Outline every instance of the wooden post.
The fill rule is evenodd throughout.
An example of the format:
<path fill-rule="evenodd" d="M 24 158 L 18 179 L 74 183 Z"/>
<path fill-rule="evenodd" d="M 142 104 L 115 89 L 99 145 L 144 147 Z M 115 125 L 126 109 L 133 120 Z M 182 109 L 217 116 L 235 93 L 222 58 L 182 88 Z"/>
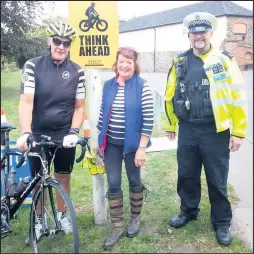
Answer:
<path fill-rule="evenodd" d="M 86 79 L 87 84 L 86 85 L 87 99 L 89 110 L 88 116 L 90 124 L 91 129 L 91 133 L 90 144 L 98 138 L 98 133 L 96 128 L 100 112 L 101 94 L 102 94 L 101 89 L 101 85 L 102 87 L 99 71 L 94 69 L 88 69 L 85 74 L 87 78 Z M 94 223 L 97 225 L 101 225 L 107 221 L 107 214 L 106 195 L 105 178 L 105 174 L 99 174 L 95 175 L 92 175 L 93 195 L 94 217 Z"/>
<path fill-rule="evenodd" d="M 158 133 L 161 131 L 161 113 L 162 103 L 162 99 L 160 95 L 157 91 L 153 91 L 154 105 L 154 121 L 156 125 L 157 134 Z"/>

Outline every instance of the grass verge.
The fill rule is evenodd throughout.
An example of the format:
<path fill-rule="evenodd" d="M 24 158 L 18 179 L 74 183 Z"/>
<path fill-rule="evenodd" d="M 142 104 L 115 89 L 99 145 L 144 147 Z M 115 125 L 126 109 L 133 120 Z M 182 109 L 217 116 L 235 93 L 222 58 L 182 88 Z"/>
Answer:
<path fill-rule="evenodd" d="M 214 233 L 210 224 L 210 207 L 204 173 L 202 173 L 202 197 L 200 205 L 201 212 L 198 220 L 191 222 L 181 229 L 173 229 L 168 226 L 168 219 L 179 212 L 179 199 L 176 193 L 177 174 L 176 151 L 168 151 L 170 152 L 151 153 L 147 154 L 147 161 L 145 166 L 142 170 L 142 179 L 149 192 L 144 204 L 142 215 L 142 226 L 140 235 L 134 239 L 122 238 L 111 252 L 116 253 L 166 253 L 170 252 L 213 253 L 252 253 L 252 250 L 247 247 L 237 236 L 233 236 L 233 241 L 231 247 L 222 247 L 217 244 Z M 72 192 L 71 197 L 77 213 L 80 241 L 80 253 L 104 253 L 102 246 L 103 240 L 110 232 L 110 223 L 100 226 L 95 226 L 93 222 L 92 189 L 92 177 L 87 170 L 76 164 L 72 176 Z M 1 253 L 26 253 L 31 252 L 31 249 L 25 245 L 24 241 L 28 235 L 28 225 L 29 207 L 22 207 L 18 213 L 18 217 L 11 222 L 13 232 L 5 238 L 1 240 Z M 17 111 L 19 95 L 20 72 L 13 73 L 2 73 L 1 78 L 1 82 L 2 94 L 1 95 L 2 103 L 1 107 L 5 109 L 8 122 L 12 123 L 18 126 Z M 128 181 L 124 169 L 122 185 L 124 196 L 125 222 L 127 227 L 129 215 Z M 228 188 L 229 198 L 233 205 L 238 201 L 235 192 L 229 184 Z M 16 140 L 19 134 L 18 128 L 11 133 L 11 140 Z M 60 251 L 65 246 L 59 246 Z"/>

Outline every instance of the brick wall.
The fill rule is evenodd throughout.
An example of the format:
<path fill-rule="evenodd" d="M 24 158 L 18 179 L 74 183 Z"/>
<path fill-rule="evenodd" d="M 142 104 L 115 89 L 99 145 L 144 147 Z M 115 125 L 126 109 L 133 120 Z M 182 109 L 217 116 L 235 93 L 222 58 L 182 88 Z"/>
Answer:
<path fill-rule="evenodd" d="M 228 51 L 232 53 L 236 58 L 236 60 L 239 65 L 241 69 L 244 69 L 246 64 L 250 61 L 246 59 L 246 54 L 251 53 L 252 55 L 252 62 L 253 60 L 253 18 L 241 17 L 228 17 L 227 20 L 227 37 L 225 41 L 223 43 L 223 48 Z"/>
<path fill-rule="evenodd" d="M 177 54 L 182 53 L 178 51 L 174 51 L 168 52 L 170 51 L 165 51 L 163 52 L 156 52 L 154 61 L 154 53 L 152 52 L 140 52 L 139 55 L 139 62 L 141 70 L 141 72 L 168 72 L 169 69 L 172 64 L 173 58 L 174 60 L 177 56 Z"/>

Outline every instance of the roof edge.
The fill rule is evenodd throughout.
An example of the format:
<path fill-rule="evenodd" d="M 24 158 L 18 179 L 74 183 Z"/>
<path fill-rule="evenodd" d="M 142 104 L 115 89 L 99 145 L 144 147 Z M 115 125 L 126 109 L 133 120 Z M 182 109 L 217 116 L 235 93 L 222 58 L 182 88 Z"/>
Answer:
<path fill-rule="evenodd" d="M 159 27 L 174 25 L 181 24 L 184 22 L 175 22 L 177 23 L 172 23 L 156 26 L 151 26 L 143 28 L 136 29 L 132 29 L 127 31 L 119 31 L 119 33 L 124 33 L 138 31 L 151 29 Z M 252 18 L 253 20 L 253 16 L 240 15 L 228 14 L 221 14 L 223 15 L 218 15 L 215 17 L 235 17 L 248 18 Z"/>

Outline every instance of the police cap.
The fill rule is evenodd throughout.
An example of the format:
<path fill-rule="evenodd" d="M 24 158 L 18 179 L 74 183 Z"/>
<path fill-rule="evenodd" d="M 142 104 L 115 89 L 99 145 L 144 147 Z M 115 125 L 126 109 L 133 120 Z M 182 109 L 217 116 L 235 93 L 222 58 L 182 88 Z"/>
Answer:
<path fill-rule="evenodd" d="M 217 22 L 217 20 L 215 16 L 209 13 L 203 12 L 196 12 L 190 14 L 184 18 L 183 23 L 185 30 L 186 31 L 193 33 L 197 32 L 201 32 L 211 30 L 216 30 Z"/>

